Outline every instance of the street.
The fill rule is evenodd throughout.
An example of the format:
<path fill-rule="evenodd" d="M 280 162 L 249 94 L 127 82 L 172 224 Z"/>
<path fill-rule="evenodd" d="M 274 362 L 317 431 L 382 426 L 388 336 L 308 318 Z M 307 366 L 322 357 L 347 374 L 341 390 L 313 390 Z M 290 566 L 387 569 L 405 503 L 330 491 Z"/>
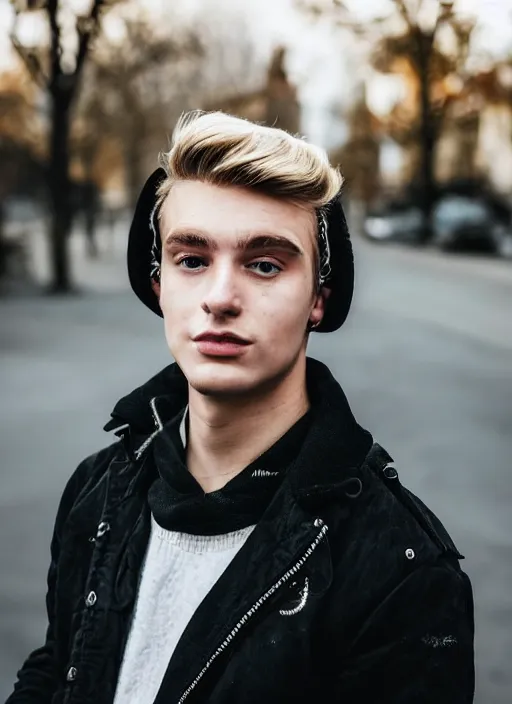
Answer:
<path fill-rule="evenodd" d="M 466 559 L 462 565 L 472 579 L 475 595 L 476 626 L 477 704 L 509 704 L 512 700 L 512 472 L 512 263 L 371 245 L 356 241 L 357 285 L 354 307 L 345 328 L 331 335 L 312 335 L 308 353 L 327 363 L 345 390 L 357 418 L 393 456 L 402 482 L 419 496 L 440 517 Z M 81 459 L 112 440 L 101 430 L 118 398 L 143 382 L 170 361 L 160 320 L 145 309 L 128 289 L 122 237 L 120 232 L 100 263 L 82 263 L 83 241 L 74 241 L 76 278 L 88 286 L 80 295 L 56 299 L 42 296 L 30 288 L 18 295 L 0 298 L 0 443 L 1 449 L 0 542 L 0 701 L 9 693 L 17 670 L 28 653 L 43 642 L 45 627 L 44 597 L 50 538 L 57 504 L 67 478 Z"/>

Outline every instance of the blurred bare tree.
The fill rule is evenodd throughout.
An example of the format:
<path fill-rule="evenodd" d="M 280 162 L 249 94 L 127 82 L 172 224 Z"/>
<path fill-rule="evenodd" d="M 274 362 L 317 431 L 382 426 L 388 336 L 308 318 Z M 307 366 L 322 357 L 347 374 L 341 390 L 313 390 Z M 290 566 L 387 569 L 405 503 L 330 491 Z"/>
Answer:
<path fill-rule="evenodd" d="M 447 109 L 453 97 L 467 83 L 467 60 L 471 37 L 475 24 L 472 18 L 462 17 L 455 12 L 453 0 L 390 0 L 390 13 L 363 24 L 355 19 L 340 0 L 316 1 L 300 0 L 299 5 L 314 16 L 327 17 L 340 26 L 351 29 L 358 36 L 371 43 L 371 63 L 376 70 L 385 73 L 404 73 L 404 68 L 417 87 L 415 104 L 412 113 L 398 104 L 388 124 L 390 136 L 404 146 L 418 145 L 419 149 L 416 178 L 421 186 L 422 207 L 428 223 L 430 219 L 436 192 L 435 168 L 436 148 Z M 426 237 L 431 228 L 425 228 Z"/>
<path fill-rule="evenodd" d="M 1 166 L 0 181 L 0 275 L 5 272 L 7 247 L 4 236 L 5 206 L 7 198 L 21 189 L 25 189 L 29 180 L 36 185 L 35 171 L 40 169 L 37 157 L 40 146 L 40 134 L 37 123 L 34 101 L 34 91 L 23 73 L 16 69 L 0 74 L 0 162 Z"/>
<path fill-rule="evenodd" d="M 48 99 L 50 131 L 49 138 L 49 176 L 48 183 L 51 219 L 49 236 L 50 241 L 52 272 L 51 291 L 56 292 L 67 292 L 72 288 L 68 260 L 68 237 L 71 225 L 70 160 L 70 134 L 73 105 L 77 95 L 85 63 L 93 42 L 98 33 L 103 13 L 119 0 L 90 0 L 88 12 L 75 14 L 69 3 L 62 3 L 57 0 L 11 0 L 15 17 L 10 36 L 14 47 L 35 82 L 44 92 Z M 19 28 L 20 22 L 27 14 L 36 15 L 45 22 L 48 33 L 48 41 L 38 46 L 26 46 L 20 38 Z M 70 22 L 74 31 L 74 38 L 69 35 Z"/>
<path fill-rule="evenodd" d="M 435 163 L 436 159 L 436 147 L 440 136 L 447 110 L 454 95 L 467 80 L 466 63 L 474 21 L 460 17 L 455 13 L 453 0 L 439 0 L 431 17 L 425 22 L 419 21 L 425 0 L 416 0 L 409 4 L 404 0 L 394 0 L 395 7 L 403 22 L 403 30 L 399 33 L 384 37 L 376 49 L 373 58 L 374 67 L 381 72 L 393 72 L 397 61 L 404 60 L 411 69 L 413 79 L 417 82 L 419 107 L 417 118 L 402 132 L 401 140 L 411 144 L 417 140 L 420 149 L 418 174 L 421 187 L 423 211 L 429 223 L 436 194 Z M 446 29 L 450 30 L 450 40 L 446 35 L 448 47 L 443 46 L 439 38 Z M 427 227 L 424 232 L 427 237 L 431 229 Z"/>
<path fill-rule="evenodd" d="M 242 17 L 189 18 L 182 22 L 166 13 L 165 22 L 160 25 L 142 13 L 126 17 L 116 16 L 122 23 L 122 32 L 118 23 L 115 40 L 100 35 L 84 76 L 84 85 L 77 108 L 73 141 L 83 179 L 105 182 L 110 168 L 104 164 L 106 150 L 112 159 L 112 170 L 123 175 L 130 207 L 135 204 L 143 180 L 156 163 L 156 155 L 166 146 L 176 120 L 183 111 L 196 109 L 209 110 L 221 109 L 239 114 L 244 113 L 254 97 L 258 108 L 256 119 L 265 119 L 261 113 L 261 95 L 267 90 L 266 65 L 258 56 Z M 281 67 L 277 66 L 272 72 L 273 80 L 280 80 Z"/>
<path fill-rule="evenodd" d="M 115 41 L 101 38 L 90 63 L 82 97 L 77 110 L 77 128 L 75 145 L 80 152 L 85 173 L 92 181 L 94 160 L 107 141 L 117 143 L 123 162 L 130 208 L 134 206 L 147 170 L 147 153 L 155 154 L 161 149 L 172 126 L 182 109 L 183 76 L 195 59 L 202 55 L 202 47 L 196 33 L 183 27 L 178 31 L 161 33 L 156 26 L 145 18 L 123 18 L 123 30 L 121 38 Z"/>

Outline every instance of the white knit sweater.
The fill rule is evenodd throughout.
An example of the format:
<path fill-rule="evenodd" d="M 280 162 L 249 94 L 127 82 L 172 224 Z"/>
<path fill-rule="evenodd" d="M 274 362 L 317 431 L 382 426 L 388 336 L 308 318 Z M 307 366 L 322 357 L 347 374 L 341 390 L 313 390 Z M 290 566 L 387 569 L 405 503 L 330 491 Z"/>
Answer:
<path fill-rule="evenodd" d="M 181 635 L 199 605 L 226 568 L 249 535 L 253 527 L 220 536 L 197 536 L 168 531 L 162 528 L 152 519 L 151 533 L 131 627 L 116 689 L 115 704 L 153 704 L 170 659 Z"/>
<path fill-rule="evenodd" d="M 134 612 L 117 685 L 114 704 L 153 704 L 170 659 L 183 632 L 197 608 L 252 532 L 254 526 L 223 535 L 213 536 L 198 536 L 166 530 L 159 526 L 152 516 L 150 537 L 142 570 Z M 184 422 L 181 428 L 185 440 Z"/>

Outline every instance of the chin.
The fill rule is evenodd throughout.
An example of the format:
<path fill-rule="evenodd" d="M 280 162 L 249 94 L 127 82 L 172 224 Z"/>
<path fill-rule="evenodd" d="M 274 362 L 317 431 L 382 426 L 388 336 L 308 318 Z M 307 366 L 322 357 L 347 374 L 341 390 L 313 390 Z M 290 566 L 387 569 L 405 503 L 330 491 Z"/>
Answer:
<path fill-rule="evenodd" d="M 204 361 L 199 364 L 193 363 L 182 367 L 189 384 L 196 392 L 206 396 L 221 397 L 259 396 L 271 393 L 281 384 L 291 371 L 296 363 L 297 358 L 290 360 L 282 360 L 282 364 L 274 364 L 270 369 L 267 364 L 264 369 L 259 368 L 234 361 Z"/>
<path fill-rule="evenodd" d="M 250 393 L 258 388 L 263 380 L 255 378 L 254 374 L 237 366 L 235 362 L 217 362 L 201 364 L 190 370 L 184 370 L 189 384 L 196 392 L 208 396 L 236 396 Z"/>

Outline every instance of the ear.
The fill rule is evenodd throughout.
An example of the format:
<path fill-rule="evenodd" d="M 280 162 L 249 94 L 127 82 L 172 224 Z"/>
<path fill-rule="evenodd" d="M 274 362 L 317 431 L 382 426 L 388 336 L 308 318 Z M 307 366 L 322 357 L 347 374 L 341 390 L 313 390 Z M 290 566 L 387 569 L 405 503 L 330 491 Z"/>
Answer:
<path fill-rule="evenodd" d="M 160 294 L 161 290 L 160 283 L 155 280 L 156 279 L 151 279 L 151 287 L 154 293 L 158 300 L 160 300 Z"/>
<path fill-rule="evenodd" d="M 319 292 L 315 297 L 315 301 L 309 317 L 309 321 L 311 326 L 315 326 L 319 325 L 323 317 L 325 312 L 325 308 L 327 301 L 331 294 L 331 289 L 326 287 L 322 287 Z"/>

